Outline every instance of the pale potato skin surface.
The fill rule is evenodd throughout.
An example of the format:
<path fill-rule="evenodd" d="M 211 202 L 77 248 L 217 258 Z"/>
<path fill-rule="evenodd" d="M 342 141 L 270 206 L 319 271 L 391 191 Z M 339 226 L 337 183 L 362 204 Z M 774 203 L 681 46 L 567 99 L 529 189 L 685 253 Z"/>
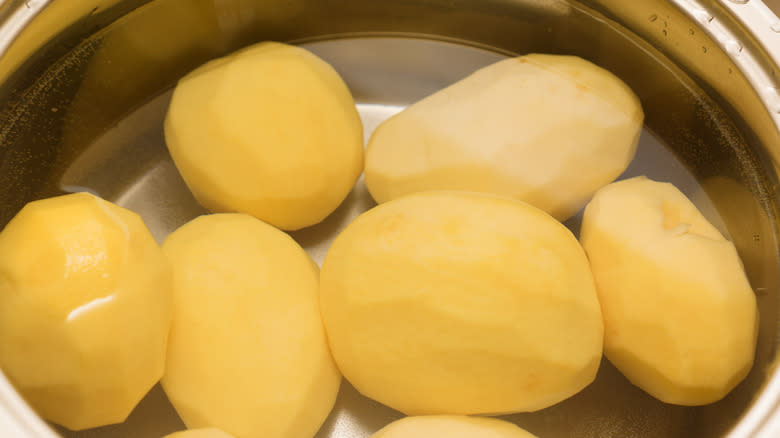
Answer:
<path fill-rule="evenodd" d="M 407 417 L 396 421 L 386 426 L 369 438 L 500 438 L 536 438 L 536 437 L 517 426 L 505 421 L 491 418 L 448 415 L 436 416 Z"/>
<path fill-rule="evenodd" d="M 138 215 L 87 193 L 78 193 L 30 202 L 14 217 L 0 234 L 0 366 L 19 391 L 42 417 L 73 431 L 122 422 L 163 374 L 172 303 L 170 269 L 159 247 Z"/>
<path fill-rule="evenodd" d="M 213 212 L 238 212 L 250 214 L 281 229 L 293 230 L 316 224 L 336 209 L 353 187 L 363 168 L 363 138 L 362 123 L 349 90 L 333 68 L 315 55 L 301 48 L 278 43 L 263 42 L 203 65 L 180 80 L 174 92 L 164 126 L 166 143 L 176 165 L 188 186 L 201 204 Z"/>
<path fill-rule="evenodd" d="M 543 409 L 576 393 L 593 381 L 602 356 L 602 318 L 586 256 L 569 230 L 542 211 L 524 203 L 490 195 L 462 192 L 427 192 L 384 203 L 360 216 L 336 239 L 326 257 L 321 274 L 321 306 L 331 350 L 344 376 L 363 394 L 409 415 L 456 414 L 495 414 Z"/>
<path fill-rule="evenodd" d="M 171 329 L 166 370 L 161 385 L 188 428 L 216 427 L 238 438 L 312 438 L 334 405 L 341 378 L 328 349 L 318 304 L 318 268 L 300 246 L 284 232 L 245 214 L 216 214 L 197 218 L 172 233 L 163 244 L 163 249 L 173 268 L 174 317 Z"/>
<path fill-rule="evenodd" d="M 414 104 L 381 124 L 372 135 L 366 150 L 365 181 L 372 196 L 379 204 L 411 193 L 429 190 L 463 190 L 499 194 L 530 203 L 562 221 L 577 213 L 589 200 L 597 189 L 611 182 L 623 172 L 634 157 L 644 117 L 639 100 L 626 84 L 608 71 L 578 57 L 533 54 L 501 61 L 481 69 L 464 79 Z"/>
<path fill-rule="evenodd" d="M 723 237 L 682 193 L 671 184 L 656 182 L 642 176 L 614 183 L 600 190 L 586 209 L 582 225 L 581 240 L 590 260 L 605 320 L 605 355 L 630 381 L 661 401 L 681 405 L 702 405 L 720 400 L 746 376 L 752 366 L 755 351 L 758 317 L 755 298 L 734 245 Z"/>
<path fill-rule="evenodd" d="M 234 437 L 216 428 L 203 428 L 201 429 L 193 429 L 182 431 L 176 432 L 165 436 L 164 438 L 234 438 Z"/>

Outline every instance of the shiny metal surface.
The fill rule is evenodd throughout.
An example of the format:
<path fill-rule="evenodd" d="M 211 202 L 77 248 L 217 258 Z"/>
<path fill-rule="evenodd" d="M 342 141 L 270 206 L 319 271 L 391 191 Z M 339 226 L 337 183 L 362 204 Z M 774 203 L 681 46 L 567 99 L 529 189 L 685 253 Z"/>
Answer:
<path fill-rule="evenodd" d="M 140 213 L 155 236 L 160 240 L 180 225 L 200 214 L 206 213 L 192 197 L 166 152 L 160 124 L 166 111 L 170 93 L 164 93 L 126 117 L 91 144 L 66 170 L 58 184 L 66 191 L 89 190 Z M 413 102 L 463 77 L 475 69 L 503 58 L 500 54 L 455 44 L 415 39 L 393 38 L 347 38 L 303 44 L 332 64 L 343 76 L 353 92 L 363 119 L 366 139 L 381 121 Z M 699 422 L 697 411 L 660 404 L 631 385 L 605 360 L 597 381 L 586 391 L 554 407 L 540 412 L 507 417 L 543 437 L 603 437 L 642 433 L 644 437 L 690 436 L 693 423 Z M 649 131 L 645 130 L 640 140 L 637 158 L 624 176 L 646 175 L 673 182 L 688 194 L 723 232 L 728 234 L 728 230 L 710 198 L 685 165 Z M 370 401 L 345 384 L 341 392 L 337 407 L 317 438 L 367 436 L 391 419 L 399 418 L 400 414 Z M 375 205 L 361 180 L 341 207 L 323 223 L 291 234 L 320 264 L 332 241 L 340 231 L 360 213 Z M 120 437 L 128 433 L 137 433 L 137 427 L 154 428 L 157 437 L 181 427 L 175 414 L 158 393 L 153 399 L 147 399 L 140 409 L 155 405 L 156 416 L 138 418 L 138 425 L 126 425 L 108 428 L 99 436 Z M 636 411 L 647 411 L 656 424 L 619 424 L 619 419 Z M 96 436 L 92 432 L 70 433 L 62 431 L 67 438 Z M 573 231 L 578 231 L 580 217 L 566 222 Z M 116 170 L 132 175 L 129 186 Z M 144 157 L 132 163 L 125 162 L 130 155 Z M 603 418 L 599 423 L 583 423 L 591 418 Z M 616 399 L 611 395 L 617 391 L 623 396 Z"/>
<path fill-rule="evenodd" d="M 74 190 L 90 190 L 140 212 L 158 240 L 185 221 L 203 212 L 183 185 L 164 148 L 160 126 L 171 87 L 179 76 L 210 58 L 260 39 L 299 41 L 332 63 L 341 72 L 357 99 L 367 132 L 394 111 L 504 55 L 532 52 L 571 53 L 585 57 L 617 73 L 637 92 L 646 110 L 647 122 L 637 158 L 625 175 L 643 174 L 677 183 L 737 245 L 758 298 L 761 320 L 756 364 L 750 376 L 722 402 L 696 409 L 662 404 L 632 386 L 605 360 L 595 383 L 580 394 L 547 410 L 507 417 L 541 437 L 760 437 L 779 436 L 780 374 L 776 372 L 780 301 L 777 211 L 777 159 L 780 155 L 780 136 L 770 88 L 779 89 L 773 50 L 763 44 L 752 15 L 732 11 L 725 2 L 670 1 L 438 0 L 390 2 L 332 1 L 180 0 L 130 1 L 108 0 L 36 1 L 0 3 L 0 48 L 11 43 L 0 63 L 0 208 L 0 224 L 4 224 L 27 200 Z M 334 412 L 317 437 L 364 437 L 401 414 L 366 399 L 345 383 Z M 58 430 L 67 437 L 157 437 L 183 427 L 157 386 L 124 424 L 77 433 Z M 320 261 L 332 237 L 356 215 L 373 204 L 360 183 L 341 208 L 322 224 L 293 234 Z M 0 384 L 0 431 L 20 430 L 18 436 L 54 436 L 19 400 L 4 380 Z M 577 218 L 566 224 L 578 230 Z"/>

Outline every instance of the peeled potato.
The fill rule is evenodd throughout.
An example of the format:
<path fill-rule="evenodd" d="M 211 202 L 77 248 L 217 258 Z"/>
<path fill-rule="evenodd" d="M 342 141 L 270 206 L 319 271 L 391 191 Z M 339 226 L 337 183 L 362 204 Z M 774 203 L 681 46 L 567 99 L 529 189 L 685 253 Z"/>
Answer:
<path fill-rule="evenodd" d="M 333 243 L 323 264 L 320 286 L 322 313 L 332 353 L 342 373 L 361 393 L 409 415 L 506 413 L 538 410 L 564 400 L 593 381 L 602 356 L 602 319 L 591 274 L 584 252 L 569 230 L 545 213 L 527 204 L 488 195 L 464 192 L 426 192 L 383 204 L 358 217 Z"/>
<path fill-rule="evenodd" d="M 318 268 L 301 247 L 286 234 L 265 223 L 244 214 L 220 214 L 197 218 L 172 233 L 163 244 L 163 251 L 172 263 L 174 276 L 174 310 L 163 389 L 188 428 L 216 427 L 238 438 L 311 438 L 323 423 L 335 401 L 341 377 L 329 352 L 320 315 L 318 299 Z"/>
<path fill-rule="evenodd" d="M 581 240 L 590 260 L 604 316 L 606 356 L 630 381 L 661 401 L 682 405 L 700 405 L 714 402 L 722 398 L 747 375 L 753 363 L 758 321 L 756 301 L 734 246 L 719 233 L 681 192 L 672 185 L 639 177 L 614 183 L 600 190 L 586 208 L 582 225 Z"/>
<path fill-rule="evenodd" d="M 564 221 L 580 210 L 596 190 L 612 181 L 624 171 L 634 156 L 644 117 L 638 98 L 623 82 L 606 70 L 577 57 L 534 54 L 495 63 L 418 102 L 381 124 L 372 135 L 366 151 L 365 180 L 370 193 L 379 204 L 410 193 L 431 190 L 465 190 L 505 195 L 531 204 Z"/>
<path fill-rule="evenodd" d="M 532 435 L 512 423 L 496 419 L 464 416 L 444 415 L 446 416 L 432 416 L 408 417 L 395 421 L 374 434 L 370 438 L 429 438 L 433 437 L 446 438 L 536 438 Z"/>
<path fill-rule="evenodd" d="M 205 428 L 201 429 L 191 429 L 183 431 L 176 432 L 165 436 L 164 438 L 233 438 L 232 436 L 218 429 L 214 428 Z"/>
<path fill-rule="evenodd" d="M 247 48 L 232 55 L 209 62 L 181 79 L 176 87 L 165 121 L 165 139 L 173 160 L 188 186 L 201 204 L 212 211 L 248 213 L 281 229 L 293 230 L 316 224 L 324 219 L 345 199 L 362 171 L 363 161 L 363 135 L 361 122 L 349 90 L 334 69 L 324 61 L 302 48 L 277 43 L 265 42 Z"/>
<path fill-rule="evenodd" d="M 171 281 L 169 267 L 161 251 L 142 221 L 136 214 L 89 194 L 78 193 L 28 203 L 8 224 L 0 235 L 0 366 L 21 393 L 43 418 L 75 430 L 122 422 L 162 375 L 171 316 Z"/>

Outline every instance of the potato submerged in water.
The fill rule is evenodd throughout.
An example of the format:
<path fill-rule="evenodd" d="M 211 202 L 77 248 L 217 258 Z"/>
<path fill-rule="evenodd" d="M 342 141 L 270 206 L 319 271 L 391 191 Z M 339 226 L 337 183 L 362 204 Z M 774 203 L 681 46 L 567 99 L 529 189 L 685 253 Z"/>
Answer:
<path fill-rule="evenodd" d="M 449 415 L 437 416 L 407 417 L 393 422 L 374 434 L 369 438 L 499 438 L 536 438 L 532 435 L 512 423 L 496 419 Z"/>
<path fill-rule="evenodd" d="M 682 405 L 700 405 L 714 402 L 722 398 L 748 374 L 753 362 L 757 330 L 757 309 L 755 297 L 733 244 L 724 238 L 683 194 L 671 184 L 656 182 L 642 176 L 611 184 L 600 190 L 586 208 L 582 225 L 581 240 L 590 260 L 604 316 L 606 356 L 630 381 L 661 401 Z"/>
<path fill-rule="evenodd" d="M 166 368 L 162 386 L 185 424 L 191 428 L 216 427 L 238 438 L 312 438 L 333 407 L 341 379 L 329 351 L 319 310 L 317 266 L 298 244 L 285 233 L 248 215 L 238 214 L 217 214 L 198 218 L 176 230 L 164 242 L 163 249 L 173 268 L 174 317 L 171 329 Z"/>
<path fill-rule="evenodd" d="M 565 220 L 581 209 L 597 189 L 611 182 L 624 171 L 634 156 L 644 117 L 638 98 L 624 83 L 608 71 L 577 57 L 534 54 L 518 58 L 504 60 L 479 70 L 466 78 L 418 102 L 381 124 L 371 138 L 366 151 L 365 178 L 368 189 L 378 204 L 410 193 L 429 190 L 464 190 L 499 194 L 527 202 L 547 212 L 559 220 Z"/>
<path fill-rule="evenodd" d="M 213 428 L 204 428 L 202 429 L 191 429 L 183 431 L 176 432 L 165 436 L 164 438 L 235 438 L 230 435 L 224 432 L 219 429 Z"/>
<path fill-rule="evenodd" d="M 320 286 L 322 313 L 333 355 L 344 376 L 363 394 L 409 415 L 506 413 L 541 409 L 566 399 L 588 385 L 594 378 L 602 357 L 602 317 L 585 253 L 569 230 L 547 214 L 525 203 L 483 194 L 463 192 L 425 192 L 382 204 L 359 217 L 335 240 L 323 264 Z"/>
<path fill-rule="evenodd" d="M 203 206 L 215 212 L 237 212 L 249 214 L 282 229 L 294 230 L 316 224 L 324 219 L 344 200 L 362 171 L 363 161 L 363 134 L 361 121 L 350 92 L 335 70 L 323 60 L 302 48 L 266 41 L 203 65 L 180 80 L 174 92 L 165 123 L 165 139 L 174 162 L 191 191 Z"/>
<path fill-rule="evenodd" d="M 0 234 L 0 365 L 15 386 L 42 417 L 73 430 L 78 430 L 122 422 L 163 374 L 168 334 L 171 320 L 171 272 L 162 252 L 138 215 L 87 193 L 79 193 L 30 202 L 14 217 Z"/>

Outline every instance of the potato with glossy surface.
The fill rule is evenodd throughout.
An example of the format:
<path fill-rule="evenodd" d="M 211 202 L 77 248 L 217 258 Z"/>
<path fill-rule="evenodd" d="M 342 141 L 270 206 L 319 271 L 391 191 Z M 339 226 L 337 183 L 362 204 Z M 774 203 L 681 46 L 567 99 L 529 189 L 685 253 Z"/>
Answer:
<path fill-rule="evenodd" d="M 203 428 L 201 429 L 191 429 L 183 431 L 176 432 L 165 436 L 164 438 L 235 438 L 230 435 L 217 428 Z"/>
<path fill-rule="evenodd" d="M 10 222 L 0 234 L 0 365 L 15 386 L 42 417 L 75 431 L 124 421 L 136 405 L 162 376 L 171 317 L 171 276 L 169 267 L 160 249 L 138 215 L 87 193 L 78 193 L 28 203 Z"/>
<path fill-rule="evenodd" d="M 448 415 L 436 416 L 407 417 L 396 421 L 386 426 L 371 436 L 371 438 L 429 438 L 433 437 L 442 438 L 536 438 L 531 434 L 510 422 L 488 418 Z"/>
<path fill-rule="evenodd" d="M 560 220 L 565 220 L 580 210 L 597 189 L 611 182 L 624 171 L 634 156 L 644 117 L 638 98 L 622 81 L 604 69 L 577 57 L 535 54 L 501 61 L 481 69 L 464 79 L 416 103 L 381 124 L 372 135 L 366 150 L 365 181 L 371 194 L 379 204 L 410 193 L 431 190 L 463 190 L 499 194 L 530 203 Z"/>
<path fill-rule="evenodd" d="M 215 212 L 238 212 L 250 214 L 281 229 L 294 230 L 319 223 L 344 200 L 363 170 L 363 139 L 362 124 L 350 92 L 335 70 L 324 61 L 304 49 L 279 43 L 265 42 L 244 49 L 226 57 L 211 61 L 182 78 L 175 89 L 165 121 L 165 139 L 173 160 L 188 186 L 202 205 Z"/>
<path fill-rule="evenodd" d="M 312 438 L 332 409 L 339 388 L 341 377 L 329 352 L 320 314 L 318 298 L 318 268 L 300 246 L 285 233 L 248 215 L 238 214 L 218 214 L 199 217 L 172 233 L 163 244 L 163 249 L 173 268 L 174 313 L 169 342 L 167 364 L 162 386 L 179 415 L 189 428 L 216 427 L 238 438 Z"/>
<path fill-rule="evenodd" d="M 590 270 L 584 252 L 570 231 L 550 216 L 528 204 L 484 194 L 461 192 L 426 192 L 385 203 L 361 215 L 338 236 L 324 260 L 321 276 L 322 313 L 332 353 L 342 373 L 361 393 L 408 415 L 454 414 L 491 414 L 538 410 L 564 400 L 589 384 L 594 378 L 602 356 L 602 320 Z"/>
<path fill-rule="evenodd" d="M 755 298 L 734 245 L 722 236 L 684 195 L 671 184 L 656 182 L 642 176 L 614 183 L 600 190 L 586 208 L 582 225 L 581 240 L 590 260 L 605 320 L 605 352 L 607 357 L 630 381 L 661 401 L 681 405 L 700 405 L 718 401 L 745 377 L 752 366 L 756 342 L 758 316 Z"/>

